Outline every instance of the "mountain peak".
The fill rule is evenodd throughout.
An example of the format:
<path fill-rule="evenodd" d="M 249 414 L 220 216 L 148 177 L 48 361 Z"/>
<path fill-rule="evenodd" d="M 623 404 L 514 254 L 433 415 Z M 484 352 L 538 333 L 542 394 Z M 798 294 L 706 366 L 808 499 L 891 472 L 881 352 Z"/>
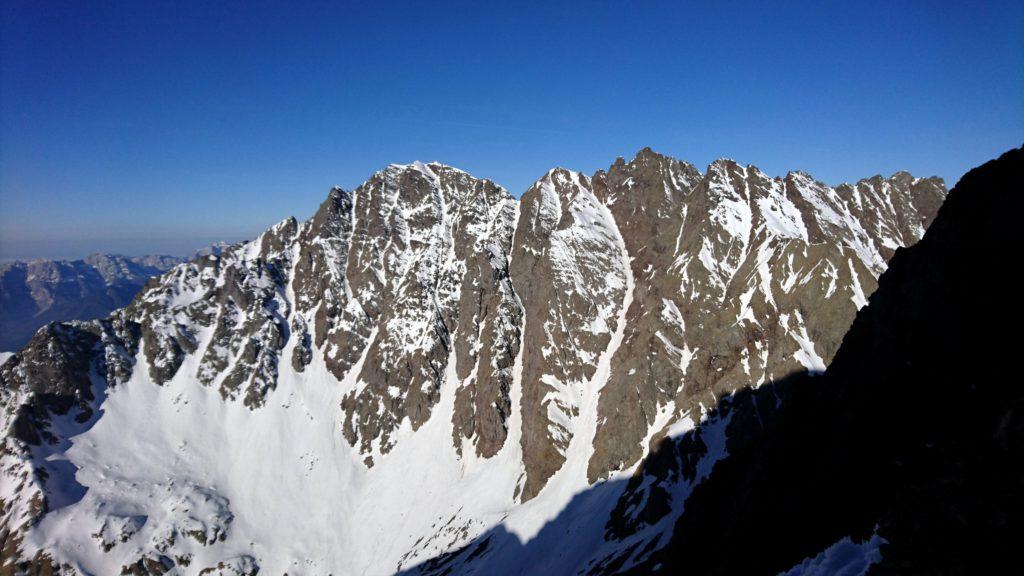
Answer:
<path fill-rule="evenodd" d="M 655 161 L 662 159 L 669 159 L 669 157 L 656 152 L 650 147 L 644 147 L 635 154 L 634 157 L 633 162 Z"/>
<path fill-rule="evenodd" d="M 624 480 L 663 438 L 697 426 L 723 395 L 797 371 L 824 369 L 885 266 L 884 251 L 915 243 L 941 198 L 894 184 L 833 189 L 807 178 L 769 179 L 754 168 L 720 158 L 703 174 L 690 164 L 645 149 L 593 176 L 552 167 L 517 200 L 500 186 L 439 163 L 392 164 L 351 191 L 333 187 L 313 217 L 302 223 L 291 217 L 216 257 L 184 262 L 148 284 L 129 305 L 98 320 L 49 331 L 4 363 L 4 415 L 35 414 L 20 424 L 25 433 L 5 437 L 4 477 L 30 478 L 4 504 L 4 528 L 32 542 L 49 542 L 54 561 L 108 574 L 158 558 L 165 567 L 259 566 L 261 573 L 291 572 L 299 561 L 311 572 L 389 573 L 456 548 L 497 525 L 533 539 L 549 515 L 602 479 Z M 611 565 L 607 554 L 647 557 L 670 525 L 654 521 L 628 535 L 635 543 L 604 539 L 611 502 L 597 499 L 594 517 L 558 530 L 560 537 L 607 544 L 584 552 L 579 566 Z M 44 398 L 18 382 L 75 382 Z M 82 483 L 76 501 L 61 500 L 75 481 Z M 707 437 L 708 468 L 719 453 Z M 524 559 L 510 558 L 509 571 L 519 571 Z M 638 507 L 651 520 L 663 512 Z"/>

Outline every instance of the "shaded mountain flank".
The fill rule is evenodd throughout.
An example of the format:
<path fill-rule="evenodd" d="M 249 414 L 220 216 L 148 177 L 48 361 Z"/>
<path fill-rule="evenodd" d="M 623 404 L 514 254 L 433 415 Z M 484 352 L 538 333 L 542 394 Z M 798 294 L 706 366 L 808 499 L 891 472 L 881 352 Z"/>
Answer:
<path fill-rule="evenodd" d="M 1016 149 L 966 174 L 951 192 L 923 239 L 911 248 L 897 250 L 868 305 L 860 311 L 824 375 L 800 373 L 728 396 L 695 430 L 661 441 L 631 479 L 599 484 L 581 493 L 525 545 L 500 525 L 461 548 L 408 570 L 410 574 L 500 574 L 511 558 L 521 558 L 522 573 L 539 573 L 560 555 L 573 555 L 564 533 L 577 523 L 604 522 L 605 540 L 619 540 L 629 545 L 579 568 L 582 573 L 675 574 L 1019 574 L 1019 542 L 1024 530 L 1024 392 L 1012 361 L 1018 343 L 1007 335 L 1023 320 L 1013 282 L 1002 272 L 1015 259 L 1020 242 L 1014 223 L 1024 204 L 1024 150 Z M 633 536 L 668 520 L 673 525 L 667 541 L 637 539 Z M 618 500 L 607 520 L 594 514 L 594 502 Z M 636 563 L 639 551 L 654 544 L 658 548 Z"/>
<path fill-rule="evenodd" d="M 46 567 L 70 573 L 225 573 L 388 574 L 448 558 L 452 573 L 615 572 L 667 566 L 685 496 L 719 467 L 730 443 L 754 430 L 728 431 L 723 398 L 752 386 L 768 391 L 795 372 L 824 372 L 891 257 L 920 239 L 946 197 L 943 181 L 901 173 L 831 187 L 800 171 L 772 178 L 753 166 L 718 159 L 704 170 L 646 149 L 590 176 L 558 167 L 545 174 L 518 199 L 495 183 L 438 163 L 387 166 L 354 190 L 332 189 L 312 219 L 287 218 L 255 239 L 178 265 L 152 281 L 126 306 L 99 320 L 49 324 L 0 366 L 0 501 L 0 575 Z M 485 535 L 503 530 L 518 544 L 505 546 Z M 547 552 L 539 555 L 521 553 L 520 541 Z M 685 471 L 669 455 L 684 450 Z M 464 548 L 473 556 L 442 556 Z"/>

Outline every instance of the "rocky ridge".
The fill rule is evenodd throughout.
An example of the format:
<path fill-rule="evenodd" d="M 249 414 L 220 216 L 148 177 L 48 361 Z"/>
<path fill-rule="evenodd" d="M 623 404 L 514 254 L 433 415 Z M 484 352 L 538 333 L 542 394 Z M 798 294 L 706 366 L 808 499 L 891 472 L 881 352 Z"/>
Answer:
<path fill-rule="evenodd" d="M 867 306 L 860 310 L 825 374 L 812 377 L 798 374 L 755 390 L 742 390 L 720 406 L 703 430 L 679 443 L 666 442 L 632 480 L 620 504 L 623 510 L 639 498 L 661 499 L 656 487 L 671 487 L 673 473 L 692 477 L 692 463 L 705 447 L 705 431 L 724 425 L 727 455 L 685 501 L 685 513 L 675 516 L 670 542 L 627 571 L 640 575 L 659 569 L 668 573 L 840 573 L 845 560 L 869 575 L 921 573 L 936 574 L 1011 573 L 1017 562 L 1015 545 L 1024 529 L 1024 390 L 999 359 L 1013 357 L 1017 343 L 1000 335 L 1004 327 L 1022 320 L 1015 287 L 997 275 L 979 275 L 978 270 L 998 270 L 1015 257 L 1019 240 L 1014 223 L 1024 202 L 1018 191 L 1024 186 L 1024 149 L 1017 148 L 969 172 L 956 185 L 921 241 L 909 249 L 897 249 Z M 744 554 L 732 554 L 733 542 L 744 542 Z M 624 523 L 611 529 L 629 531 Z"/>
<path fill-rule="evenodd" d="M 4 569 L 33 559 L 90 571 L 106 566 L 149 574 L 171 569 L 197 571 L 223 563 L 287 570 L 290 557 L 314 574 L 340 568 L 324 548 L 284 552 L 281 542 L 261 541 L 253 516 L 266 460 L 311 480 L 315 496 L 337 498 L 353 523 L 406 524 L 396 549 L 369 557 L 359 553 L 383 537 L 340 529 L 336 547 L 353 570 L 386 573 L 458 547 L 488 527 L 503 523 L 522 534 L 536 532 L 542 508 L 558 507 L 586 486 L 633 471 L 658 442 L 701 423 L 722 396 L 803 370 L 824 371 L 894 249 L 918 241 L 944 198 L 943 182 L 899 173 L 832 188 L 798 172 L 772 179 L 755 167 L 719 159 L 702 174 L 694 166 L 645 150 L 592 176 L 555 168 L 517 200 L 497 184 L 439 164 L 390 165 L 352 192 L 334 189 L 310 221 L 284 220 L 254 240 L 177 266 L 152 282 L 127 306 L 103 320 L 49 325 L 0 367 L 5 435 L 2 460 Z M 412 488 L 394 488 L 399 471 L 447 480 L 418 488 L 448 495 L 426 503 Z M 102 474 L 115 447 L 157 459 L 141 469 L 128 458 Z M 413 497 L 414 504 L 373 509 L 383 485 L 395 501 Z M 100 537 L 70 534 L 55 527 L 72 519 Z M 246 432 L 243 454 L 224 460 L 221 452 Z M 277 435 L 253 454 L 253 438 L 265 429 Z M 115 429 L 147 426 L 128 445 Z M 298 492 L 280 498 L 309 515 Z M 239 544 L 258 541 L 260 552 Z"/>

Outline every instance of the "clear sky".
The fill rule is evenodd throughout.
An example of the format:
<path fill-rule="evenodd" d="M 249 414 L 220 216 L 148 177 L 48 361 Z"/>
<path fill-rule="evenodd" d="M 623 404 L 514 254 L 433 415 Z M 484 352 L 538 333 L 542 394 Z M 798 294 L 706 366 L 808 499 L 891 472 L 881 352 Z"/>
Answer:
<path fill-rule="evenodd" d="M 387 163 L 437 160 L 496 181 L 517 195 L 555 164 L 590 173 L 646 146 L 704 167 L 716 157 L 730 157 L 777 175 L 800 168 L 831 184 L 904 169 L 918 175 L 940 175 L 951 185 L 968 169 L 1024 142 L 1024 2 L 863 2 L 800 2 L 463 3 L 123 2 L 6 0 L 0 4 L 0 258 L 79 257 L 91 251 L 184 253 L 215 240 L 249 238 L 285 216 L 309 217 L 333 184 L 352 189 Z"/>

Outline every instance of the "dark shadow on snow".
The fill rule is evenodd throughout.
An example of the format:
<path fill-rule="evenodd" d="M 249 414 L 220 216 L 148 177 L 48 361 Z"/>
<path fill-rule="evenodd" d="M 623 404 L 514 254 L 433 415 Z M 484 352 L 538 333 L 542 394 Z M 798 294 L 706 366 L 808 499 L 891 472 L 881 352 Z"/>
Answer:
<path fill-rule="evenodd" d="M 746 389 L 724 398 L 699 426 L 676 438 L 667 438 L 660 442 L 633 476 L 599 483 L 576 495 L 557 516 L 545 524 L 537 535 L 525 542 L 503 525 L 498 525 L 475 538 L 463 547 L 403 570 L 399 574 L 555 574 L 583 572 L 606 575 L 629 569 L 639 572 L 658 571 L 674 573 L 664 559 L 652 563 L 652 555 L 669 542 L 681 501 L 703 477 L 702 466 L 714 466 L 710 479 L 714 480 L 723 461 L 715 462 L 715 429 L 726 429 L 728 454 L 741 454 L 761 436 L 776 428 L 784 413 L 785 399 L 797 394 L 796 390 L 823 386 L 824 377 L 800 373 L 753 390 Z M 770 564 L 781 566 L 778 570 L 756 570 L 752 573 L 776 573 L 820 552 L 845 536 L 869 537 L 878 518 L 865 511 L 863 524 L 867 528 L 854 534 L 848 527 L 851 523 L 837 521 L 831 530 L 821 526 L 803 535 L 800 541 L 777 551 Z M 763 556 L 758 562 L 761 568 L 768 568 L 768 559 Z M 828 500 L 815 504 L 827 510 Z"/>

